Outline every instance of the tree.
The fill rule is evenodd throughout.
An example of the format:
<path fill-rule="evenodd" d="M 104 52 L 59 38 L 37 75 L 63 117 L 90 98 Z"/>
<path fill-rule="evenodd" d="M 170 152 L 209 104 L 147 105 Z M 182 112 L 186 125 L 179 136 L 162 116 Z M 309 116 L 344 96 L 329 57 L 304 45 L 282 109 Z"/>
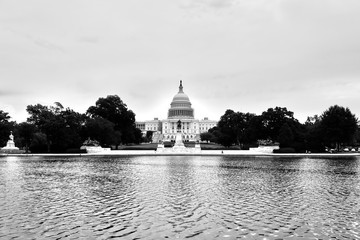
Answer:
<path fill-rule="evenodd" d="M 27 154 L 28 153 L 31 142 L 36 131 L 36 126 L 33 124 L 25 122 L 21 122 L 23 123 L 18 124 L 16 128 L 17 128 L 17 132 L 21 141 L 22 146 L 25 146 L 25 150 Z"/>
<path fill-rule="evenodd" d="M 59 134 L 59 129 L 63 128 L 63 122 L 58 120 L 58 116 L 61 109 L 48 107 L 40 104 L 34 105 L 27 105 L 27 111 L 31 116 L 26 120 L 30 123 L 33 124 L 38 128 L 41 133 L 45 134 L 46 138 L 47 148 L 47 152 L 51 152 L 51 146 L 55 141 Z"/>
<path fill-rule="evenodd" d="M 317 114 L 311 117 L 308 116 L 306 121 L 305 124 L 307 126 L 312 126 L 319 122 L 320 122 L 321 119 L 320 118 Z"/>
<path fill-rule="evenodd" d="M 10 131 L 12 131 L 14 128 L 15 122 L 11 121 L 9 121 L 11 117 L 8 114 L 8 113 L 1 110 L 0 111 L 0 147 L 6 146 L 6 144 L 9 139 Z"/>
<path fill-rule="evenodd" d="M 146 134 L 144 138 L 143 139 L 144 142 L 152 142 L 153 133 L 155 132 L 152 131 L 146 131 Z"/>
<path fill-rule="evenodd" d="M 318 115 L 314 115 L 314 116 L 309 117 L 308 116 L 306 121 L 303 126 L 304 128 L 304 132 L 303 130 L 305 141 L 305 149 L 310 151 L 313 152 L 323 152 L 324 150 L 324 146 L 320 131 L 320 124 L 321 120 L 319 116 Z"/>
<path fill-rule="evenodd" d="M 124 126 L 132 125 L 135 121 L 135 114 L 130 110 L 128 110 L 127 105 L 116 95 L 110 95 L 105 98 L 100 98 L 96 101 L 96 105 L 88 108 L 87 113 L 90 117 L 95 117 L 97 116 L 106 119 L 115 124 L 115 127 L 120 129 Z"/>
<path fill-rule="evenodd" d="M 233 110 L 227 110 L 223 116 L 222 115 L 217 126 L 216 135 L 217 142 L 225 146 L 224 144 L 229 145 L 236 144 L 243 148 L 245 144 L 256 144 L 258 139 L 269 139 L 273 142 L 279 141 L 281 136 L 282 142 L 282 146 L 292 147 L 298 151 L 303 151 L 305 143 L 305 138 L 304 134 L 305 128 L 294 118 L 293 113 L 285 108 L 277 107 L 273 108 L 270 108 L 259 116 L 249 113 L 234 112 Z"/>
<path fill-rule="evenodd" d="M 29 148 L 32 153 L 42 153 L 47 151 L 48 149 L 47 142 L 47 138 L 46 134 L 39 132 L 35 132 L 34 134 Z"/>
<path fill-rule="evenodd" d="M 355 144 L 358 145 L 360 144 L 360 127 L 359 125 L 355 134 Z"/>
<path fill-rule="evenodd" d="M 210 141 L 215 143 L 219 143 L 218 138 L 219 134 L 220 136 L 220 131 L 218 127 L 216 126 L 214 127 L 209 129 L 208 132 L 211 134 L 212 138 L 211 137 Z"/>
<path fill-rule="evenodd" d="M 280 148 L 291 147 L 293 143 L 294 139 L 294 136 L 292 131 L 288 124 L 288 123 L 285 122 L 280 129 L 279 134 L 279 138 Z"/>
<path fill-rule="evenodd" d="M 244 136 L 245 142 L 250 143 L 257 143 L 257 140 L 262 139 L 266 139 L 268 138 L 267 134 L 265 134 L 266 131 L 264 126 L 262 116 L 254 116 L 249 122 L 248 126 L 245 130 L 244 132 Z"/>
<path fill-rule="evenodd" d="M 201 141 L 206 141 L 207 143 L 213 139 L 213 135 L 209 132 L 204 132 L 200 134 L 200 137 Z"/>
<path fill-rule="evenodd" d="M 121 136 L 121 142 L 124 144 L 137 142 L 141 142 L 142 135 L 139 136 L 138 132 L 135 126 L 135 115 L 132 111 L 128 109 L 126 104 L 116 95 L 110 95 L 105 98 L 100 98 L 96 101 L 96 105 L 89 107 L 87 111 L 87 115 L 91 118 L 100 117 L 109 121 L 114 124 L 114 130 L 119 132 L 118 136 Z"/>
<path fill-rule="evenodd" d="M 338 151 L 340 146 L 340 145 L 347 143 L 353 143 L 355 135 L 358 128 L 358 119 L 350 112 L 349 108 L 345 108 L 337 105 L 332 106 L 321 115 L 320 128 L 321 135 L 323 140 L 325 144 L 329 144 L 335 146 Z"/>
<path fill-rule="evenodd" d="M 2 111 L 4 110 L 0 110 L 0 123 L 6 122 L 10 122 L 9 121 L 11 117 L 7 114 L 9 113 Z"/>
<path fill-rule="evenodd" d="M 65 128 L 63 129 L 64 137 L 64 145 L 68 148 L 80 148 L 84 139 L 81 137 L 82 129 L 85 124 L 85 120 L 86 118 L 85 114 L 82 114 L 75 111 L 69 108 L 64 109 L 60 113 L 60 117 L 65 124 Z"/>
<path fill-rule="evenodd" d="M 250 113 L 234 112 L 233 110 L 227 109 L 229 110 L 226 110 L 225 114 L 221 116 L 220 120 L 218 123 L 218 127 L 221 132 L 223 136 L 219 139 L 221 139 L 225 140 L 226 144 L 230 144 L 228 143 L 231 142 L 231 144 L 235 144 L 240 145 L 244 142 L 245 138 L 245 132 L 246 130 L 249 126 L 251 120 L 255 115 Z"/>
<path fill-rule="evenodd" d="M 141 130 L 137 128 L 133 128 L 133 130 L 135 138 L 134 143 L 139 144 L 141 142 L 142 138 L 142 134 Z"/>
<path fill-rule="evenodd" d="M 109 146 L 113 144 L 116 144 L 117 137 L 114 130 L 114 124 L 108 120 L 101 117 L 96 117 L 92 118 L 88 118 L 86 121 L 84 128 L 85 133 L 83 133 L 83 137 L 88 137 L 93 140 L 97 140 L 100 144 L 102 146 Z"/>
<path fill-rule="evenodd" d="M 68 108 L 64 110 L 63 106 L 56 101 L 55 106 L 44 106 L 40 104 L 27 106 L 27 110 L 30 115 L 28 119 L 28 123 L 34 124 L 41 133 L 45 134 L 46 138 L 48 152 L 63 152 L 70 148 L 77 148 L 81 146 L 82 141 L 80 137 L 80 131 L 82 126 L 84 122 L 85 116 L 72 110 Z"/>
<path fill-rule="evenodd" d="M 274 142 L 279 140 L 278 137 L 279 137 L 280 129 L 287 121 L 287 123 L 291 122 L 296 121 L 293 116 L 293 112 L 287 110 L 287 108 L 277 107 L 273 108 L 270 108 L 266 111 L 262 113 L 261 117 L 264 128 L 264 132 L 266 136 L 265 138 L 269 138 Z"/>

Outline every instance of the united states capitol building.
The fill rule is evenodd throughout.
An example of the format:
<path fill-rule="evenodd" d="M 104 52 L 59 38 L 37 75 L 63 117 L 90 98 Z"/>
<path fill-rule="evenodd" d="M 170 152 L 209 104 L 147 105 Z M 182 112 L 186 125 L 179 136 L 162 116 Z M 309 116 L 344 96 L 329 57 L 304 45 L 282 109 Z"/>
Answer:
<path fill-rule="evenodd" d="M 153 135 L 152 142 L 159 142 L 161 141 L 166 142 L 174 142 L 178 128 L 179 120 L 181 124 L 181 128 L 182 138 L 185 142 L 192 142 L 200 140 L 200 134 L 209 130 L 217 125 L 217 121 L 211 120 L 205 117 L 202 121 L 194 118 L 194 110 L 190 101 L 189 97 L 184 93 L 183 88 L 182 81 L 180 81 L 179 90 L 177 94 L 173 98 L 168 111 L 168 115 L 167 119 L 161 120 L 157 118 L 153 120 L 145 121 L 136 121 L 136 127 L 140 129 L 144 135 L 149 131 L 153 131 Z"/>

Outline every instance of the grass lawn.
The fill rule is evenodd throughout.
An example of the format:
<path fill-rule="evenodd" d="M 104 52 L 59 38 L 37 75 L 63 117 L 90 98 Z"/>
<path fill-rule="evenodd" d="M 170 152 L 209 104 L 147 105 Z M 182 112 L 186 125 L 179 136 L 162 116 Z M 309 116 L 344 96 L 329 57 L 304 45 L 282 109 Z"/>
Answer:
<path fill-rule="evenodd" d="M 144 143 L 146 144 L 131 145 L 125 146 L 127 145 L 121 146 L 120 145 L 119 150 L 155 150 L 157 149 L 157 145 L 159 144 L 156 143 Z"/>
<path fill-rule="evenodd" d="M 219 144 L 213 143 L 201 143 L 201 149 L 204 150 L 240 150 L 240 147 L 238 146 L 232 146 L 228 148 L 223 146 Z"/>

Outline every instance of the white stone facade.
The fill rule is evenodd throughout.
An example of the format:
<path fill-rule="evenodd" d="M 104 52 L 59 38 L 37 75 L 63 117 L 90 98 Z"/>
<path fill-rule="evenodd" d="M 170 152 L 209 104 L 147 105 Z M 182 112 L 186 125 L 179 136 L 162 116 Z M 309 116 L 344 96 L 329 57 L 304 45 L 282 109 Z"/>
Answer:
<path fill-rule="evenodd" d="M 148 131 L 159 132 L 160 134 L 161 130 L 161 120 L 160 122 L 157 118 L 153 119 L 155 120 L 143 121 L 136 122 L 136 127 L 140 129 L 143 133 L 146 133 Z"/>
<path fill-rule="evenodd" d="M 211 120 L 207 118 L 200 120 L 194 118 L 194 110 L 191 106 L 191 103 L 188 97 L 183 91 L 182 81 L 180 81 L 179 91 L 174 97 L 170 105 L 168 112 L 168 118 L 163 120 L 158 120 L 156 117 L 154 120 L 146 121 L 136 122 L 136 127 L 140 129 L 143 132 L 144 136 L 148 130 L 154 132 L 153 137 L 153 142 L 165 141 L 164 142 L 170 141 L 174 142 L 176 137 L 177 131 L 178 121 L 181 120 L 181 129 L 182 137 L 183 141 L 188 142 L 195 142 L 200 140 L 200 134 L 209 130 L 217 125 L 217 121 Z"/>
<path fill-rule="evenodd" d="M 216 126 L 217 125 L 217 121 L 213 121 L 205 119 L 206 120 L 188 119 L 167 119 L 162 121 L 163 130 L 162 128 L 163 141 L 174 141 L 176 136 L 177 130 L 177 124 L 178 120 L 180 120 L 182 126 L 181 131 L 183 135 L 183 140 L 186 142 L 191 141 L 195 141 L 200 140 L 200 134 L 204 132 L 206 132 L 211 128 Z"/>

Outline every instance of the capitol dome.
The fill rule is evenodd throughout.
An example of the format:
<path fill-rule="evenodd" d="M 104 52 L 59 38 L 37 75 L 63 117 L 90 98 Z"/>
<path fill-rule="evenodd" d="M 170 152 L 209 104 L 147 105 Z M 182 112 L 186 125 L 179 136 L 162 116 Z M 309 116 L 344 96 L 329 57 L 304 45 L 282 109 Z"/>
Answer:
<path fill-rule="evenodd" d="M 180 80 L 179 92 L 174 96 L 172 101 L 170 105 L 171 106 L 168 112 L 168 119 L 187 118 L 194 118 L 194 111 L 192 107 L 191 109 L 191 103 L 188 96 L 183 92 L 183 90 L 182 81 Z"/>

